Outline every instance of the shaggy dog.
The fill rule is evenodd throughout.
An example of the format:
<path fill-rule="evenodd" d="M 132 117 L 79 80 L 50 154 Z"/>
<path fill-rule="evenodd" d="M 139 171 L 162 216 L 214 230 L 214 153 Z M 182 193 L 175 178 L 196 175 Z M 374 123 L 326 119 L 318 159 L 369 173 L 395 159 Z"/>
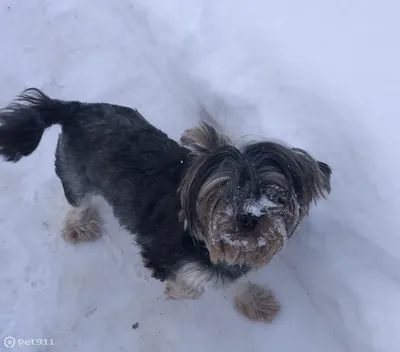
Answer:
<path fill-rule="evenodd" d="M 209 285 L 216 288 L 228 287 L 251 270 L 262 268 L 283 248 L 303 217 L 307 214 L 312 203 L 329 194 L 331 170 L 328 165 L 313 158 L 305 151 L 270 141 L 255 142 L 236 147 L 227 136 L 205 123 L 183 133 L 180 145 L 148 122 L 138 111 L 127 107 L 103 103 L 89 103 L 52 99 L 39 90 L 32 88 L 21 93 L 16 99 L 0 112 L 0 154 L 8 161 L 15 162 L 32 153 L 37 147 L 46 128 L 58 123 L 62 128 L 55 154 L 55 171 L 61 181 L 66 198 L 71 207 L 66 217 L 62 235 L 69 242 L 93 240 L 100 236 L 102 222 L 98 211 L 92 201 L 93 195 L 100 195 L 112 206 L 114 214 L 122 226 L 132 233 L 140 249 L 144 264 L 151 272 L 153 277 L 165 282 L 165 296 L 174 299 L 198 299 Z M 248 281 L 236 291 L 235 308 L 250 320 L 269 322 L 274 318 L 280 307 L 271 292 Z"/>

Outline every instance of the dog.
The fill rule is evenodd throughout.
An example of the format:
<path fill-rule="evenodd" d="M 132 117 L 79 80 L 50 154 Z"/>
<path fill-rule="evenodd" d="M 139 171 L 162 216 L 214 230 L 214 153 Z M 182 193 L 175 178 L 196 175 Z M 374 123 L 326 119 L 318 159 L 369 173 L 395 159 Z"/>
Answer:
<path fill-rule="evenodd" d="M 71 207 L 63 225 L 62 236 L 67 242 L 93 241 L 101 235 L 102 220 L 98 210 L 92 201 L 94 195 L 100 195 L 110 204 L 119 223 L 133 235 L 140 251 L 144 265 L 151 271 L 152 277 L 165 283 L 165 296 L 170 299 L 198 299 L 208 287 L 221 288 L 233 287 L 251 271 L 263 268 L 285 245 L 301 221 L 309 212 L 311 205 L 329 195 L 332 170 L 328 164 L 317 160 L 304 150 L 271 141 L 258 141 L 236 146 L 229 137 L 204 122 L 182 133 L 180 144 L 152 125 L 136 109 L 105 103 L 90 103 L 52 99 L 37 88 L 29 88 L 16 97 L 9 105 L 0 111 L 0 153 L 6 161 L 16 162 L 34 152 L 38 146 L 45 130 L 56 123 L 62 127 L 55 153 L 55 171 L 61 182 L 67 200 Z M 236 286 L 234 302 L 237 311 L 252 321 L 271 322 L 281 307 L 272 292 L 250 282 Z"/>

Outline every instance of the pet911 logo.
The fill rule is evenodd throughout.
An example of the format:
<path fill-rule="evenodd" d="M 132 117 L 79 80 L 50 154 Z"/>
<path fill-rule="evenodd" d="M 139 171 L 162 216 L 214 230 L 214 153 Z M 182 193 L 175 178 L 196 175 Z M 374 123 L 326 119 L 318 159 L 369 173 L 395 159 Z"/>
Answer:
<path fill-rule="evenodd" d="M 48 338 L 42 339 L 44 338 L 28 339 L 23 339 L 19 338 L 17 339 L 11 336 L 6 336 L 3 341 L 6 348 L 12 348 L 18 346 L 54 346 L 54 342 L 52 338 L 46 339 Z"/>

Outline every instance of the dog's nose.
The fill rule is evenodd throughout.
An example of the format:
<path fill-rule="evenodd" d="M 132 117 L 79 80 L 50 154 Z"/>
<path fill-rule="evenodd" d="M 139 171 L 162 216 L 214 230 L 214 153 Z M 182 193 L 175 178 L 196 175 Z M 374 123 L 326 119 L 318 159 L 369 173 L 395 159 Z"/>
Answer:
<path fill-rule="evenodd" d="M 258 218 L 255 216 L 249 213 L 242 215 L 239 220 L 241 227 L 246 230 L 251 230 L 255 228 L 258 222 Z"/>

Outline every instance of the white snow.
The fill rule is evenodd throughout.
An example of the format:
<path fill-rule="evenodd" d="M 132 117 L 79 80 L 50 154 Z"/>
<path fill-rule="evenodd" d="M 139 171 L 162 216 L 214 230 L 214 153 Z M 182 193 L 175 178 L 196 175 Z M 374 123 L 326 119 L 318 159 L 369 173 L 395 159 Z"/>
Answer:
<path fill-rule="evenodd" d="M 275 208 L 278 206 L 277 205 L 265 196 L 263 196 L 258 199 L 258 201 L 254 201 L 245 206 L 245 211 L 257 217 L 259 217 L 263 214 L 265 214 L 268 210 L 268 208 Z"/>
<path fill-rule="evenodd" d="M 228 234 L 224 233 L 220 235 L 220 240 L 224 241 L 225 242 L 235 248 L 241 247 L 245 247 L 249 245 L 249 244 L 248 240 L 244 239 L 241 239 L 231 238 L 235 236 L 233 236 L 230 234 Z"/>
<path fill-rule="evenodd" d="M 0 163 L 0 340 L 9 335 L 20 339 L 51 338 L 55 344 L 40 351 L 150 351 L 226 351 L 398 352 L 400 324 L 400 199 L 399 125 L 400 51 L 398 43 L 400 3 L 396 0 L 278 1 L 118 0 L 37 0 L 21 1 L 3 0 L 0 5 L 0 105 L 4 106 L 25 87 L 36 86 L 58 98 L 113 102 L 136 107 L 152 122 L 175 138 L 198 120 L 200 105 L 205 106 L 217 123 L 230 135 L 241 138 L 249 135 L 276 138 L 305 149 L 334 167 L 331 198 L 314 209 L 284 250 L 268 267 L 250 276 L 257 282 L 273 289 L 283 308 L 277 320 L 268 326 L 249 323 L 238 316 L 222 293 L 211 292 L 195 302 L 166 301 L 162 298 L 163 284 L 149 278 L 127 233 L 120 230 L 107 205 L 102 211 L 107 219 L 106 234 L 98 243 L 76 246 L 66 245 L 58 234 L 67 206 L 60 184 L 54 173 L 53 154 L 59 128 L 48 130 L 38 150 L 30 157 L 17 164 Z M 21 351 L 39 351 L 34 345 L 15 348 Z"/>

